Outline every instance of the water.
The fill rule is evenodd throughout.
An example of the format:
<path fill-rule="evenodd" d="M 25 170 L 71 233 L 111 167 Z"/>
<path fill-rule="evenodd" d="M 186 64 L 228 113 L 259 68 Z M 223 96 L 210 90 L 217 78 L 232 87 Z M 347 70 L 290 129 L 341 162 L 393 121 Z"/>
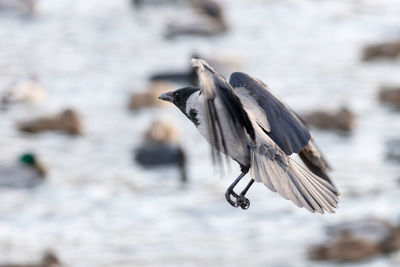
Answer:
<path fill-rule="evenodd" d="M 16 78 L 31 74 L 38 75 L 48 94 L 48 100 L 40 107 L 18 106 L 0 115 L 0 160 L 9 162 L 26 149 L 36 151 L 50 167 L 49 182 L 33 190 L 15 189 L 0 189 L 0 262 L 34 260 L 47 248 L 52 248 L 68 266 L 322 266 L 306 258 L 307 247 L 323 239 L 323 227 L 343 220 L 368 216 L 380 216 L 396 222 L 399 217 L 399 167 L 385 159 L 385 140 L 398 136 L 400 129 L 399 114 L 391 112 L 376 102 L 377 89 L 381 84 L 400 83 L 399 61 L 382 61 L 367 64 L 360 61 L 362 47 L 367 43 L 397 39 L 400 35 L 400 6 L 397 0 L 321 1 L 304 0 L 280 1 L 224 1 L 231 30 L 225 36 L 210 38 L 180 38 L 168 42 L 161 36 L 164 26 L 168 21 L 190 19 L 191 14 L 185 7 L 165 6 L 131 10 L 128 1 L 70 0 L 41 0 L 39 6 L 39 15 L 33 19 L 23 19 L 9 14 L 0 16 L 0 83 L 3 87 Z M 149 74 L 161 70 L 186 68 L 190 56 L 194 50 L 210 56 L 236 54 L 245 60 L 242 70 L 264 80 L 274 92 L 300 113 L 320 108 L 334 109 L 345 103 L 356 113 L 358 121 L 357 129 L 348 137 L 331 132 L 313 131 L 313 135 L 334 169 L 332 175 L 342 193 L 340 207 L 336 215 L 313 215 L 294 206 L 258 183 L 249 193 L 252 207 L 246 211 L 231 208 L 224 199 L 224 191 L 239 171 L 235 164 L 222 176 L 212 167 L 208 145 L 178 110 L 170 108 L 129 113 L 126 108 L 130 92 L 145 90 Z M 172 169 L 146 170 L 132 162 L 131 150 L 141 142 L 141 134 L 156 117 L 166 119 L 180 127 L 184 133 L 182 142 L 188 150 L 190 184 L 185 188 L 180 187 L 177 170 Z M 73 138 L 60 134 L 48 133 L 32 136 L 19 133 L 15 127 L 15 122 L 36 116 L 57 112 L 66 107 L 73 107 L 81 114 L 84 125 L 84 136 Z M 379 257 L 355 266 L 392 266 L 400 264 L 398 259 Z"/>

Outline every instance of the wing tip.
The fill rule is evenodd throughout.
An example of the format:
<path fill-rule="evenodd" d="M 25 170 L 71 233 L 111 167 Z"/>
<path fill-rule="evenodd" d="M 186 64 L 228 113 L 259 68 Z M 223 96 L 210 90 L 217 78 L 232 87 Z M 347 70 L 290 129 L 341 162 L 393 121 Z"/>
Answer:
<path fill-rule="evenodd" d="M 191 62 L 192 67 L 199 67 L 204 64 L 201 62 L 204 60 L 197 58 L 192 58 L 190 62 Z"/>
<path fill-rule="evenodd" d="M 201 72 L 208 70 L 215 74 L 217 73 L 213 67 L 206 61 L 204 59 L 198 58 L 192 58 L 190 62 L 192 67 L 197 69 L 198 76 Z"/>

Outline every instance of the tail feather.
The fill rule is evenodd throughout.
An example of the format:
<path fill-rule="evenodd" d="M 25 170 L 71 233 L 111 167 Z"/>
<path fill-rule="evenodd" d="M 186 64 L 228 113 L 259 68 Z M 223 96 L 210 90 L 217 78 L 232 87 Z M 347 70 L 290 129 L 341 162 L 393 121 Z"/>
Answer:
<path fill-rule="evenodd" d="M 338 201 L 336 188 L 332 184 L 310 172 L 289 157 L 282 161 L 279 157 L 271 158 L 261 153 L 259 148 L 251 149 L 251 175 L 255 181 L 264 183 L 270 190 L 278 193 L 284 198 L 292 201 L 297 207 L 304 207 L 311 212 L 325 213 L 323 212 L 335 213 L 334 209 L 337 208 Z"/>
<path fill-rule="evenodd" d="M 332 206 L 337 204 L 337 202 L 336 195 L 333 193 L 335 189 L 332 185 L 327 183 L 319 177 L 317 177 L 314 175 L 312 175 L 312 179 L 309 180 L 309 182 L 313 188 L 315 188 L 320 195 L 324 195 L 326 200 L 330 202 Z M 309 175 L 310 173 L 299 165 L 293 160 L 292 160 L 298 167 L 299 170 L 305 175 Z M 317 178 L 319 179 L 315 179 L 315 177 Z"/>
<path fill-rule="evenodd" d="M 315 143 L 311 140 L 303 150 L 298 153 L 301 159 L 310 171 L 312 172 L 319 177 L 323 179 L 336 188 L 334 190 L 336 195 L 340 195 L 334 183 L 330 177 L 329 176 L 327 172 L 330 168 L 327 162 L 320 151 L 319 150 Z"/>

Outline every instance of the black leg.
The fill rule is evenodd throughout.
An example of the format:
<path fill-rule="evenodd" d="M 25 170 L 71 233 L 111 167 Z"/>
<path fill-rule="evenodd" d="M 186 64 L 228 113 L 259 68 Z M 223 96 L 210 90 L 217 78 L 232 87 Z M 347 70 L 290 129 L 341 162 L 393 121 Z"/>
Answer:
<path fill-rule="evenodd" d="M 248 171 L 242 171 L 242 172 L 228 188 L 226 191 L 225 195 L 226 199 L 230 205 L 231 204 L 234 207 L 238 207 L 238 203 L 233 201 L 231 198 L 232 195 L 236 200 L 239 197 L 234 191 L 233 189 L 242 178 L 246 175 Z"/>
<path fill-rule="evenodd" d="M 248 209 L 250 205 L 250 203 L 249 199 L 245 197 L 245 195 L 250 188 L 254 182 L 254 181 L 255 180 L 251 179 L 247 186 L 245 188 L 240 194 L 237 199 L 237 205 L 241 207 L 243 209 Z"/>
<path fill-rule="evenodd" d="M 226 199 L 230 205 L 231 204 L 234 207 L 239 207 L 239 205 L 242 209 L 246 209 L 250 206 L 250 201 L 246 198 L 244 196 L 254 181 L 253 178 L 250 182 L 246 187 L 241 193 L 239 196 L 235 191 L 234 193 L 234 188 L 244 176 L 248 173 L 248 169 L 242 169 L 242 172 L 228 188 L 225 194 Z M 237 201 L 232 200 L 231 196 L 236 200 Z"/>
<path fill-rule="evenodd" d="M 250 188 L 254 182 L 254 181 L 252 178 L 251 180 L 245 188 L 241 193 L 242 194 L 239 194 L 244 196 Z"/>

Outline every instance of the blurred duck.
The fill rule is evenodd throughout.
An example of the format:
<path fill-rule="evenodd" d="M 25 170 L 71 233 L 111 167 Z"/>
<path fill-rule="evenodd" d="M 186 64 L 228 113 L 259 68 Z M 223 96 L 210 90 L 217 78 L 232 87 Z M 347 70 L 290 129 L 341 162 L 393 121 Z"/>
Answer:
<path fill-rule="evenodd" d="M 197 79 L 197 75 L 195 71 L 191 66 L 187 70 L 183 71 L 177 71 L 173 72 L 169 71 L 165 72 L 157 73 L 151 76 L 150 77 L 150 81 L 154 82 L 157 81 L 168 81 L 179 84 L 185 84 L 196 85 L 198 81 Z"/>
<path fill-rule="evenodd" d="M 354 114 L 346 107 L 342 107 L 341 109 L 336 112 L 317 111 L 301 116 L 305 123 L 314 127 L 325 130 L 332 129 L 344 131 L 348 132 L 354 130 L 356 123 L 356 119 Z"/>
<path fill-rule="evenodd" d="M 172 82 L 178 84 L 187 84 L 197 86 L 198 82 L 197 74 L 195 70 L 192 66 L 188 66 L 186 70 L 182 71 L 171 72 L 171 71 L 157 73 L 152 75 L 149 79 L 152 81 L 167 81 Z M 224 57 L 213 58 L 205 57 L 200 56 L 198 53 L 194 53 L 191 58 L 199 59 L 201 58 L 205 58 L 223 75 L 228 75 L 236 70 L 240 70 L 242 67 L 242 61 L 240 57 L 233 55 L 228 56 Z"/>
<path fill-rule="evenodd" d="M 187 35 L 208 36 L 212 36 L 224 33 L 228 30 L 228 27 L 224 15 L 223 7 L 217 2 L 212 0 L 193 0 L 193 5 L 200 15 L 195 21 L 189 22 L 169 24 L 167 28 L 165 36 L 169 39 L 175 38 L 181 36 Z"/>
<path fill-rule="evenodd" d="M 161 120 L 157 120 L 152 123 L 152 124 L 149 129 L 145 132 L 144 137 L 146 141 L 146 142 L 157 143 L 165 143 L 163 144 L 172 143 L 176 143 L 180 140 L 181 135 L 180 131 L 169 123 L 165 121 Z"/>
<path fill-rule="evenodd" d="M 367 46 L 364 48 L 363 53 L 362 59 L 365 61 L 369 61 L 381 59 L 395 59 L 400 56 L 400 41 L 396 41 L 392 42 L 380 43 Z"/>
<path fill-rule="evenodd" d="M 400 139 L 390 139 L 392 140 L 388 140 L 385 142 L 386 150 L 386 157 L 389 159 L 397 161 L 400 161 Z"/>
<path fill-rule="evenodd" d="M 164 4 L 182 4 L 186 2 L 185 0 L 130 0 L 132 6 L 136 8 L 139 8 L 146 5 L 154 5 L 158 6 Z"/>
<path fill-rule="evenodd" d="M 26 153 L 21 156 L 17 164 L 12 164 L 8 165 L 4 164 L 0 165 L 0 186 L 11 187 L 31 188 L 40 184 L 44 182 L 47 172 L 46 168 L 37 158 L 35 154 L 30 153 Z"/>
<path fill-rule="evenodd" d="M 7 12 L 18 13 L 22 15 L 33 15 L 36 11 L 36 0 L 0 0 L 0 12 Z"/>
<path fill-rule="evenodd" d="M 162 121 L 155 121 L 145 133 L 144 135 L 146 142 L 137 148 L 135 152 L 135 161 L 141 165 L 147 168 L 173 165 L 178 166 L 180 173 L 180 179 L 182 183 L 187 183 L 186 162 L 186 156 L 183 148 L 179 145 L 177 143 L 179 139 L 180 135 L 179 131 L 169 123 Z"/>
<path fill-rule="evenodd" d="M 169 89 L 167 88 L 172 88 L 172 87 L 171 83 L 158 81 L 159 82 L 152 82 L 146 92 L 137 92 L 133 93 L 129 101 L 129 105 L 128 106 L 130 110 L 138 110 L 143 108 L 152 107 L 162 106 L 166 106 L 164 102 L 158 99 L 158 95 L 164 92 Z"/>
<path fill-rule="evenodd" d="M 378 95 L 380 102 L 391 105 L 392 106 L 398 109 L 400 109 L 400 86 L 388 86 L 380 88 L 379 95 Z"/>
<path fill-rule="evenodd" d="M 181 146 L 177 145 L 158 143 L 146 143 L 136 149 L 135 154 L 135 158 L 136 162 L 145 167 L 151 168 L 153 167 L 168 166 L 175 165 L 179 168 L 180 172 L 180 180 L 183 184 L 187 182 L 186 163 L 186 157 L 184 151 Z"/>
<path fill-rule="evenodd" d="M 43 256 L 41 262 L 37 263 L 23 264 L 13 264 L 9 263 L 5 264 L 0 264 L 0 267 L 60 267 L 61 265 L 60 261 L 59 260 L 56 255 L 52 252 L 46 252 Z"/>
<path fill-rule="evenodd" d="M 328 233 L 330 240 L 320 245 L 314 246 L 309 252 L 309 258 L 316 260 L 334 260 L 344 262 L 352 262 L 365 260 L 382 253 L 391 253 L 400 249 L 400 228 L 386 221 L 377 219 L 371 219 L 367 218 L 354 221 L 346 222 L 328 228 Z"/>
<path fill-rule="evenodd" d="M 82 134 L 82 127 L 79 116 L 74 110 L 70 109 L 66 109 L 59 114 L 53 115 L 55 116 L 44 117 L 36 119 L 30 121 L 22 122 L 18 124 L 18 130 L 29 133 L 39 133 L 45 131 L 58 131 L 73 135 L 77 135 Z"/>
<path fill-rule="evenodd" d="M 16 103 L 39 104 L 45 100 L 46 96 L 45 90 L 40 83 L 39 79 L 35 76 L 31 76 L 28 80 L 20 82 L 4 90 L 1 96 L 0 102 L 0 106 L 4 109 L 11 104 Z"/>

